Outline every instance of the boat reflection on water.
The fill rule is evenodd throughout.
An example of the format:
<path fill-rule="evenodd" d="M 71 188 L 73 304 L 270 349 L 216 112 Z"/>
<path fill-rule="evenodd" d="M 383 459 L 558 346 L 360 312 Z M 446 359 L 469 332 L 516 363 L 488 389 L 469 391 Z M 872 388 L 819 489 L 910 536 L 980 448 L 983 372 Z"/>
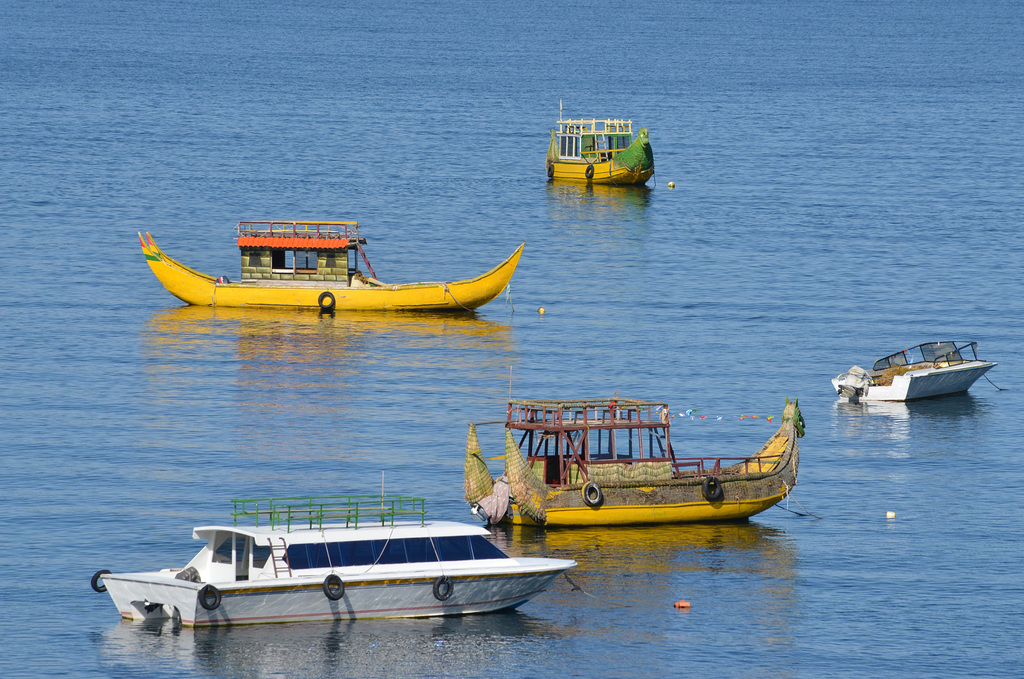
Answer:
<path fill-rule="evenodd" d="M 788 613 L 796 608 L 797 552 L 795 542 L 786 531 L 752 522 L 743 521 L 726 523 L 666 525 L 633 527 L 582 527 L 559 529 L 543 529 L 526 526 L 503 526 L 492 530 L 495 543 L 507 553 L 517 555 L 545 554 L 552 557 L 576 559 L 578 566 L 564 578 L 580 589 L 548 591 L 544 603 L 573 612 L 565 627 L 574 634 L 601 635 L 625 628 L 642 629 L 636 622 L 650 617 L 658 621 L 648 633 L 650 642 L 660 641 L 672 625 L 663 616 L 678 600 L 685 599 L 703 614 L 722 619 L 756 621 L 784 646 L 794 640 Z"/>
<path fill-rule="evenodd" d="M 499 395 L 509 379 L 509 367 L 518 359 L 511 327 L 469 314 L 356 313 L 215 308 L 191 306 L 154 313 L 143 328 L 141 337 L 146 395 L 145 438 L 177 456 L 185 449 L 197 451 L 209 448 L 208 440 L 218 439 L 224 451 L 241 451 L 250 462 L 231 472 L 255 480 L 269 474 L 268 464 L 287 477 L 289 464 L 297 460 L 322 460 L 326 469 L 355 458 L 379 464 L 378 452 L 386 438 L 401 472 L 422 476 L 423 466 L 403 466 L 420 454 L 424 424 L 435 426 L 444 409 L 458 407 L 459 393 L 435 393 L 434 385 L 454 382 Z M 344 467 L 351 476 L 345 483 L 363 483 L 362 468 Z M 387 431 L 371 424 L 381 422 L 382 412 L 389 415 Z M 350 492 L 369 492 L 370 488 L 350 486 Z M 425 390 L 429 392 L 431 407 L 423 407 Z M 196 429 L 198 423 L 205 423 L 216 431 Z"/>
<path fill-rule="evenodd" d="M 496 658 L 526 644 L 556 640 L 565 636 L 558 626 L 547 620 L 517 611 L 441 618 L 346 621 L 258 626 L 237 626 L 207 629 L 191 629 L 169 622 L 122 622 L 95 637 L 101 663 L 113 675 L 134 675 L 143 667 L 173 667 L 175 676 L 309 677 L 336 676 L 488 676 L 495 667 Z M 557 586 L 569 590 L 565 583 Z"/>
<path fill-rule="evenodd" d="M 267 309 L 216 308 L 188 306 L 154 313 L 147 325 L 144 340 L 157 365 L 195 358 L 228 358 L 239 361 L 243 369 L 266 364 L 301 365 L 315 381 L 317 373 L 328 373 L 332 376 L 361 370 L 382 360 L 406 359 L 421 364 L 437 362 L 428 351 L 474 349 L 502 353 L 513 350 L 514 342 L 509 326 L 479 318 L 472 314 L 371 312 L 347 313 L 324 313 Z M 271 379 L 276 371 L 270 369 L 263 376 Z M 417 349 L 409 356 L 408 348 Z"/>
<path fill-rule="evenodd" d="M 547 185 L 549 213 L 554 222 L 584 223 L 596 221 L 603 223 L 607 222 L 636 221 L 642 220 L 650 199 L 651 190 L 645 186 L 626 186 L 588 185 L 571 182 L 552 181 Z"/>
<path fill-rule="evenodd" d="M 786 531 L 746 521 L 716 523 L 614 527 L 577 527 L 561 529 L 540 529 L 527 526 L 507 525 L 491 530 L 496 544 L 510 555 L 523 556 L 546 555 L 557 558 L 574 558 L 579 565 L 570 575 L 574 579 L 586 572 L 620 574 L 627 565 L 639 575 L 672 574 L 683 572 L 703 572 L 709 569 L 725 571 L 736 569 L 746 572 L 753 566 L 763 565 L 765 573 L 784 578 L 793 575 L 793 547 Z"/>
<path fill-rule="evenodd" d="M 147 325 L 147 337 L 153 348 L 172 349 L 182 344 L 189 345 L 206 338 L 237 338 L 240 358 L 256 357 L 266 351 L 268 356 L 279 355 L 283 352 L 313 355 L 328 345 L 308 346 L 319 338 L 326 337 L 335 343 L 346 342 L 345 346 L 355 346 L 357 342 L 382 337 L 406 336 L 421 340 L 455 338 L 469 343 L 470 348 L 500 348 L 509 346 L 511 341 L 510 326 L 483 319 L 472 313 L 335 312 L 327 313 L 305 310 L 245 309 L 218 307 L 187 307 L 161 310 L 152 314 Z"/>
<path fill-rule="evenodd" d="M 930 433 L 939 432 L 953 427 L 961 429 L 965 423 L 980 422 L 989 414 L 990 406 L 986 399 L 967 394 L 959 394 L 934 398 L 901 402 L 869 401 L 855 403 L 840 399 L 833 404 L 833 427 L 837 435 L 849 438 L 863 437 L 866 432 L 879 432 L 872 439 L 880 435 L 884 438 L 906 441 L 916 437 L 927 437 Z"/>

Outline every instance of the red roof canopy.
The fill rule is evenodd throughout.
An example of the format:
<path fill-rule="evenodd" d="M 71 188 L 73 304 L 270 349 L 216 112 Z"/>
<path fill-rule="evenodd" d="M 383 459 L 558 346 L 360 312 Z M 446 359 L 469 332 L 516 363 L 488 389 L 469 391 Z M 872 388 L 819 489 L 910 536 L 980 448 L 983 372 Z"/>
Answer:
<path fill-rule="evenodd" d="M 332 250 L 341 250 L 349 248 L 350 240 L 346 238 L 298 237 L 285 237 L 273 236 L 269 237 L 257 236 L 239 236 L 238 241 L 238 247 L 246 247 L 280 249 L 307 251 Z"/>

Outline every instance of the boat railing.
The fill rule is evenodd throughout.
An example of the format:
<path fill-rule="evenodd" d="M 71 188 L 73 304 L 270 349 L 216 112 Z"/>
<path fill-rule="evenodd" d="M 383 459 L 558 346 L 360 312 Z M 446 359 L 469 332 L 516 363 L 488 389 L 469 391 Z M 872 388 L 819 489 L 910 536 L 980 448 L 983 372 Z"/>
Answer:
<path fill-rule="evenodd" d="M 345 239 L 358 236 L 358 222 L 353 221 L 349 222 L 297 221 L 239 221 L 238 227 L 238 236 L 289 237 L 330 238 Z"/>
<path fill-rule="evenodd" d="M 425 522 L 425 499 L 406 496 L 386 495 L 356 495 L 311 497 L 305 496 L 272 498 L 238 499 L 232 500 L 234 507 L 232 515 L 236 526 L 240 520 L 253 519 L 256 526 L 268 525 L 272 528 L 284 528 L 288 531 L 300 528 L 320 529 L 327 523 L 335 524 L 344 523 L 345 527 L 358 528 L 360 523 L 378 525 L 394 525 L 396 519 L 402 519 L 419 517 L 421 525 Z"/>
<path fill-rule="evenodd" d="M 631 120 L 613 119 L 564 119 L 558 121 L 559 132 L 563 134 L 631 134 Z M 602 127 L 598 127 L 599 123 Z"/>
<path fill-rule="evenodd" d="M 673 466 L 678 476 L 687 471 L 694 471 L 699 479 L 709 475 L 714 476 L 722 475 L 723 461 L 727 462 L 726 467 L 742 463 L 744 467 L 737 473 L 754 473 L 770 471 L 776 467 L 782 458 L 782 453 L 752 457 L 691 458 L 676 458 Z"/>
<path fill-rule="evenodd" d="M 509 401 L 507 425 L 515 429 L 575 429 L 595 427 L 617 428 L 656 427 L 668 426 L 667 418 L 662 415 L 668 413 L 668 404 L 629 399 L 593 399 L 566 401 Z"/>

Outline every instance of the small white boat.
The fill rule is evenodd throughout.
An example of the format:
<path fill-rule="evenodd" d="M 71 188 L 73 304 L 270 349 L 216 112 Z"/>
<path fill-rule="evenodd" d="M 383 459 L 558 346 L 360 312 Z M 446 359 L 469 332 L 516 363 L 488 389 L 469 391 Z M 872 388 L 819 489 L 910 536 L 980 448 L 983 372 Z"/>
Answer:
<path fill-rule="evenodd" d="M 906 401 L 966 392 L 980 377 L 997 364 L 977 359 L 977 342 L 942 341 L 926 343 L 891 355 L 876 361 L 872 369 L 868 370 L 855 366 L 831 380 L 837 394 L 853 402 L 866 401 Z"/>
<path fill-rule="evenodd" d="M 425 522 L 424 499 L 387 495 L 235 500 L 235 525 L 196 527 L 192 536 L 208 543 L 185 567 L 133 573 L 96 572 L 91 581 L 95 591 L 108 592 L 124 619 L 178 618 L 184 626 L 271 623 L 368 618 L 417 617 L 480 613 L 515 608 L 544 590 L 558 576 L 577 564 L 571 560 L 509 557 L 488 540 L 485 528 L 456 522 Z M 239 519 L 254 519 L 255 526 L 239 527 Z"/>

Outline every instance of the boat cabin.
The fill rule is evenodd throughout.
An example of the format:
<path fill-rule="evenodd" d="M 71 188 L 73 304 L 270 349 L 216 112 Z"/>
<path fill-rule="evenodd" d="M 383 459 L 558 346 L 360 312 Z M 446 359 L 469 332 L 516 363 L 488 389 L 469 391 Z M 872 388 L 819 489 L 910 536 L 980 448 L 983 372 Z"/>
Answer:
<path fill-rule="evenodd" d="M 569 162 L 577 161 L 590 163 L 609 161 L 621 151 L 629 147 L 633 140 L 630 120 L 608 119 L 567 119 L 558 121 L 558 128 L 555 134 L 558 148 L 559 160 Z"/>
<path fill-rule="evenodd" d="M 628 399 L 599 399 L 574 401 L 509 401 L 506 427 L 511 430 L 525 459 L 539 479 L 551 486 L 569 485 L 611 474 L 626 475 L 636 478 L 671 479 L 677 464 L 669 439 L 670 422 L 668 404 Z"/>
<path fill-rule="evenodd" d="M 510 558 L 486 539 L 486 531 L 474 526 L 450 522 L 425 522 L 425 499 L 391 495 L 367 496 L 288 497 L 234 500 L 235 526 L 205 526 L 194 529 L 192 537 L 208 542 L 183 570 L 204 581 L 224 582 L 314 575 L 316 571 L 384 565 L 401 570 L 415 570 L 429 563 Z M 239 519 L 254 521 L 256 526 L 237 526 Z"/>
<path fill-rule="evenodd" d="M 238 223 L 238 246 L 241 252 L 241 277 L 243 282 L 275 281 L 275 285 L 286 282 L 330 281 L 333 287 L 376 285 L 376 276 L 363 248 L 367 240 L 360 236 L 358 222 L 311 222 L 247 221 Z M 361 256 L 369 275 L 369 280 L 359 271 L 358 261 Z"/>

